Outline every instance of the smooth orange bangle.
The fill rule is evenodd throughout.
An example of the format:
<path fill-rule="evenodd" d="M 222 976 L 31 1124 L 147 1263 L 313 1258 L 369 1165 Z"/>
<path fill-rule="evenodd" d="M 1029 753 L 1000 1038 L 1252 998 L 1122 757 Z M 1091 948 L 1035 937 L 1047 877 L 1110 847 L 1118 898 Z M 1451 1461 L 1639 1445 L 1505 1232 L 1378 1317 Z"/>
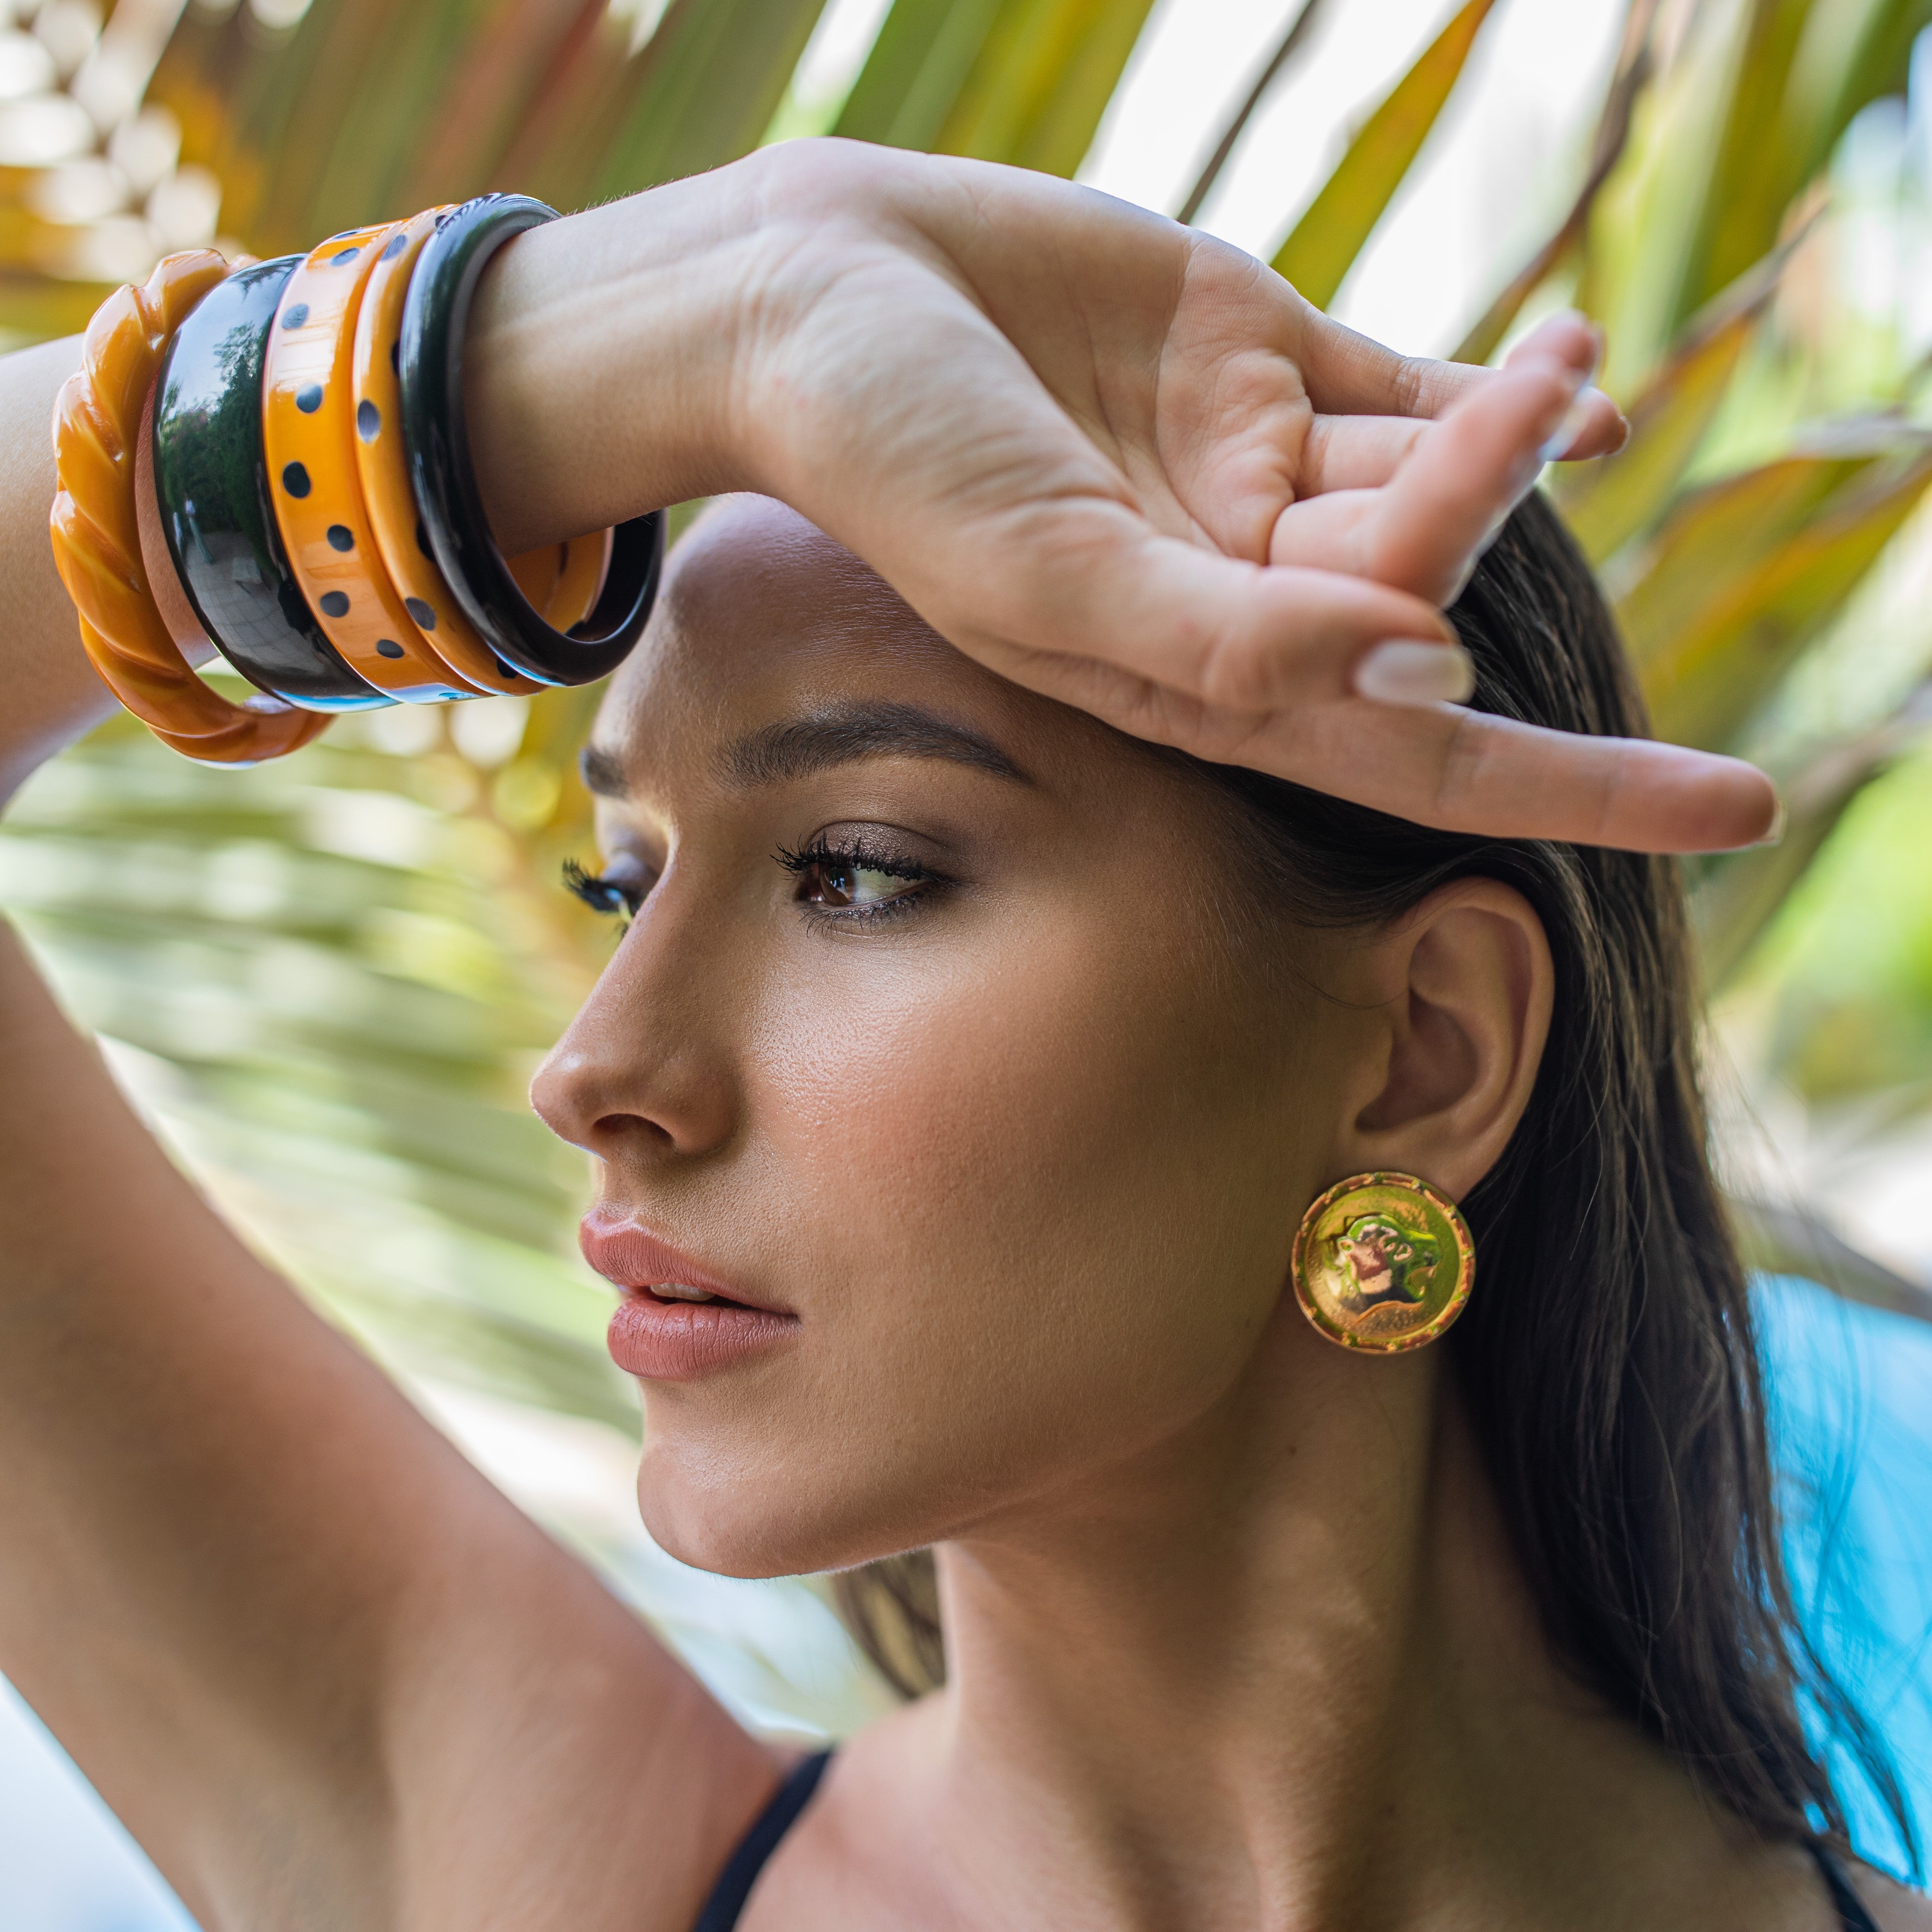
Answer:
<path fill-rule="evenodd" d="M 351 352 L 358 306 L 377 258 L 405 225 L 390 224 L 342 233 L 313 250 L 290 278 L 268 340 L 262 390 L 262 433 L 274 511 L 294 576 L 326 636 L 351 668 L 376 688 L 404 701 L 435 702 L 487 688 L 460 674 L 426 644 L 387 568 L 366 511 L 356 462 L 356 408 L 350 380 Z"/>
<path fill-rule="evenodd" d="M 144 565 L 136 498 L 136 450 L 142 416 L 166 346 L 181 321 L 228 270 L 213 251 L 200 249 L 164 258 L 142 287 L 120 288 L 97 310 L 86 332 L 83 368 L 62 386 L 52 422 L 58 487 L 49 521 L 57 569 L 80 614 L 82 642 L 98 672 L 121 702 L 173 749 L 202 761 L 238 764 L 284 754 L 316 736 L 331 720 L 264 696 L 236 706 L 203 682 L 185 660 L 155 602 Z"/>
<path fill-rule="evenodd" d="M 608 530 L 519 554 L 506 560 L 520 591 L 544 620 L 554 628 L 566 632 L 589 615 L 602 591 L 613 545 L 614 532 Z"/>
<path fill-rule="evenodd" d="M 531 598 L 545 621 L 559 631 L 568 632 L 590 615 L 602 590 L 614 544 L 614 531 L 608 529 L 585 536 L 574 538 L 558 548 L 563 552 L 556 580 L 546 598 Z M 512 559 L 513 572 L 518 560 Z"/>

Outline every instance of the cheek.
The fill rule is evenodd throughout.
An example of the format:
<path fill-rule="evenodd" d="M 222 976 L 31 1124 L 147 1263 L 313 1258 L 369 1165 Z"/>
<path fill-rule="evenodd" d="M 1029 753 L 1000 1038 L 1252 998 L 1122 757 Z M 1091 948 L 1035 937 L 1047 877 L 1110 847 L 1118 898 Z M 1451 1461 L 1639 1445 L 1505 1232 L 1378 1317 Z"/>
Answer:
<path fill-rule="evenodd" d="M 939 1538 L 1052 1484 L 1130 1454 L 1196 1418 L 1238 1378 L 1279 1294 L 1294 1222 L 1292 1070 L 1229 1022 L 1229 1004 L 1185 948 L 1143 933 L 1040 920 L 1007 922 L 974 941 L 816 939 L 812 970 L 784 977 L 748 1052 L 747 1118 L 757 1124 L 740 1179 L 807 1324 L 804 1345 L 734 1417 L 732 1450 L 709 1442 L 702 1509 L 688 1484 L 700 1448 L 718 1414 L 695 1390 L 651 1398 L 664 1480 L 644 1484 L 653 1531 L 717 1567 L 822 1567 Z M 784 1526 L 723 1478 L 750 1466 L 788 1498 Z M 784 1547 L 729 1546 L 773 1534 Z"/>

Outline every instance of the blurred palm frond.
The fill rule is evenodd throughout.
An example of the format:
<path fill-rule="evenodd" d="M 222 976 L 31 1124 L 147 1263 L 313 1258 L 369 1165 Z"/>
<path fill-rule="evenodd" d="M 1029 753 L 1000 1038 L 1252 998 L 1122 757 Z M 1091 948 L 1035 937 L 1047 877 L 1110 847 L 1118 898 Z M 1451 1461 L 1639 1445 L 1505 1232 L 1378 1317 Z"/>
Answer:
<path fill-rule="evenodd" d="M 595 696 L 560 693 L 352 720 L 286 766 L 233 773 L 184 765 L 122 720 L 42 775 L 0 830 L 0 890 L 80 1016 L 106 1035 L 116 1070 L 232 1214 L 326 1305 L 393 1359 L 579 1414 L 622 1420 L 632 1399 L 598 1346 L 605 1303 L 572 1252 L 582 1171 L 529 1117 L 522 1084 L 596 971 L 609 935 L 554 885 L 562 858 L 589 855 L 588 809 L 572 764 Z M 1846 207 L 1833 159 L 1874 112 L 1900 110 L 1932 0 L 1635 0 L 1595 128 L 1579 130 L 1574 193 L 1470 332 L 1464 353 L 1487 358 L 1539 311 L 1573 299 L 1610 327 L 1610 384 L 1632 415 L 1628 448 L 1555 483 L 1556 498 L 1606 578 L 1664 734 L 1762 758 L 1786 784 L 1792 821 L 1784 845 L 1694 867 L 1696 918 L 1712 983 L 1739 972 L 1869 784 L 1908 756 L 1924 728 L 1924 583 L 1896 562 L 1923 535 L 1932 451 L 1916 410 L 1924 344 L 1869 342 L 1829 300 L 1829 250 Z M 489 187 L 518 187 L 569 207 L 723 163 L 796 121 L 797 74 L 823 0 L 119 0 L 104 24 L 87 0 L 14 5 L 0 41 L 0 332 L 17 342 L 77 328 L 112 282 L 142 274 L 159 250 L 222 238 L 262 254 Z M 842 135 L 1074 173 L 1148 18 L 1149 0 L 894 0 L 849 85 L 810 112 Z M 1281 244 L 1277 266 L 1323 304 L 1334 299 L 1429 152 L 1486 26 L 1491 0 L 1444 4 L 1441 28 L 1361 124 Z M 1230 76 L 1228 118 L 1186 206 L 1196 214 L 1240 155 L 1258 104 L 1317 45 L 1320 2 L 1292 6 L 1258 73 Z M 1891 638 L 1882 676 L 1821 674 L 1859 656 L 1864 637 Z"/>

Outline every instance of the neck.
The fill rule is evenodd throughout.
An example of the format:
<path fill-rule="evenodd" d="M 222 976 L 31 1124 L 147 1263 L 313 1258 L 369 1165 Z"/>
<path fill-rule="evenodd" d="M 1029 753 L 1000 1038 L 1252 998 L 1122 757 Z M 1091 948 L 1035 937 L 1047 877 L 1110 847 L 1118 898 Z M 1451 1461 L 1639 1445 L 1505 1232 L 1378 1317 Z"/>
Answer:
<path fill-rule="evenodd" d="M 1006 1922 L 1118 1927 L 1424 1926 L 1449 1898 L 1458 1923 L 1595 1923 L 1606 1886 L 1640 1846 L 1639 1885 L 1707 1898 L 1708 1870 L 1733 1841 L 1663 1752 L 1574 1685 L 1548 1654 L 1440 1352 L 1365 1363 L 1278 1323 L 1250 1374 L 1180 1438 L 940 1552 L 950 1686 L 908 1715 L 911 1779 L 950 1820 L 932 1880 L 998 1888 Z"/>

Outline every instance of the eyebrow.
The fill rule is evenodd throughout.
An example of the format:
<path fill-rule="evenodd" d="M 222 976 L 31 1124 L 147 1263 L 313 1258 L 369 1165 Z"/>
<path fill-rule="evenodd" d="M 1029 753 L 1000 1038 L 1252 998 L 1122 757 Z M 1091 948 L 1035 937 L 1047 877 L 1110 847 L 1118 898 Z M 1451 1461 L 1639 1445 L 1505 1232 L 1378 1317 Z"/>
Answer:
<path fill-rule="evenodd" d="M 723 777 L 734 788 L 748 788 L 792 780 L 873 757 L 934 758 L 978 769 L 1011 782 L 1029 785 L 1032 780 L 995 742 L 970 729 L 908 704 L 879 704 L 833 708 L 762 728 L 740 739 L 727 749 L 719 762 Z M 622 800 L 628 794 L 622 759 L 606 748 L 590 745 L 580 754 L 580 766 L 587 788 L 601 796 Z"/>
<path fill-rule="evenodd" d="M 610 751 L 592 744 L 586 744 L 579 754 L 579 769 L 586 788 L 595 795 L 620 800 L 628 798 L 629 788 L 621 758 Z"/>

